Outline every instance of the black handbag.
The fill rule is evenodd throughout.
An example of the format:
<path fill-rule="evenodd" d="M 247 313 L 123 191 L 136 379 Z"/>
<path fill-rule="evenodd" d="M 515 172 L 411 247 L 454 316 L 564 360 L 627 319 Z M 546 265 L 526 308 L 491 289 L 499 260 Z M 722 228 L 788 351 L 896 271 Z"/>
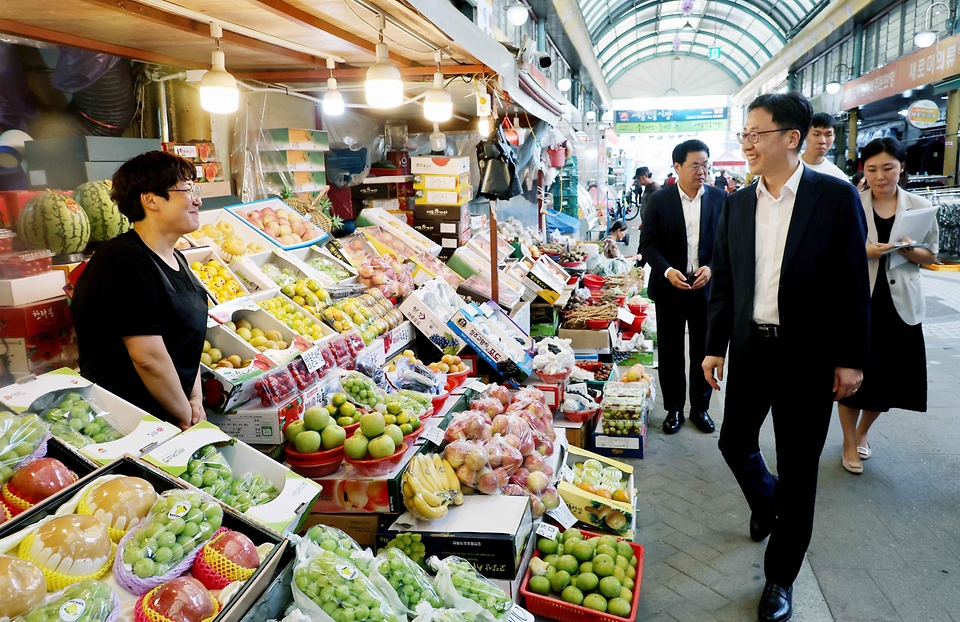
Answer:
<path fill-rule="evenodd" d="M 481 198 L 507 200 L 521 193 L 520 181 L 516 173 L 516 156 L 514 148 L 508 141 L 501 126 L 489 139 L 478 142 L 477 151 L 478 164 L 480 171 L 480 181 L 477 187 L 477 196 Z"/>

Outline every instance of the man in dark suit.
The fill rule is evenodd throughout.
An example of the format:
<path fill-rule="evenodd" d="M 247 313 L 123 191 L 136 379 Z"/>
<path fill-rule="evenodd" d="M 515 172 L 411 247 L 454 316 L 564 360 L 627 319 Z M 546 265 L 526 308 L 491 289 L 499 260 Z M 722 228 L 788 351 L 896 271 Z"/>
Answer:
<path fill-rule="evenodd" d="M 719 445 L 751 508 L 750 535 L 757 543 L 771 535 L 765 554 L 766 585 L 759 606 L 760 622 L 783 622 L 792 616 L 792 585 L 799 572 L 812 532 L 819 460 L 830 423 L 833 402 L 854 393 L 859 387 L 868 346 L 869 282 L 865 249 L 866 223 L 854 186 L 803 167 L 798 154 L 814 113 L 808 100 L 797 93 L 761 95 L 750 104 L 743 131 L 738 136 L 750 168 L 760 181 L 728 197 L 719 220 L 715 242 L 704 373 L 711 386 L 718 390 L 729 343 L 731 372 L 727 381 L 725 411 Z M 779 479 L 769 472 L 761 454 L 758 439 L 761 425 L 772 408 Z M 818 301 L 829 301 L 829 318 L 814 325 Z"/>
<path fill-rule="evenodd" d="M 706 332 L 706 305 L 711 275 L 711 262 L 716 226 L 726 193 L 706 183 L 709 172 L 709 148 L 700 140 L 688 140 L 676 146 L 672 154 L 678 182 L 653 195 L 642 214 L 644 226 L 641 230 L 640 251 L 651 267 L 652 272 L 648 286 L 650 295 L 657 305 L 656 313 L 659 359 L 659 376 L 666 416 L 662 425 L 664 433 L 675 434 L 683 424 L 686 386 L 685 333 L 689 326 L 690 420 L 703 433 L 715 432 L 715 425 L 708 413 L 711 390 L 702 373 Z"/>

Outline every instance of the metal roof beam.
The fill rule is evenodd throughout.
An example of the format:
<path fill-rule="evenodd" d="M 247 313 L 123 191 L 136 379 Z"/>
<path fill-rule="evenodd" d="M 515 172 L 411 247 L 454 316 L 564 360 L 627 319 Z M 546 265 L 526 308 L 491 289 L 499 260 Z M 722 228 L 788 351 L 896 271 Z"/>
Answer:
<path fill-rule="evenodd" d="M 609 85 L 613 85 L 622 75 L 635 66 L 652 59 L 661 57 L 672 56 L 686 56 L 700 59 L 711 63 L 725 71 L 738 85 L 743 84 L 745 78 L 742 78 L 736 73 L 722 62 L 709 58 L 705 55 L 695 54 L 691 51 L 685 52 L 659 52 L 642 58 L 638 58 L 642 53 L 656 47 L 654 46 L 649 46 L 635 52 L 618 64 L 619 69 L 615 74 L 608 78 Z M 727 57 L 725 58 L 731 62 L 743 73 L 747 79 L 751 75 L 734 59 Z M 701 44 L 697 44 L 691 47 L 698 47 L 709 50 Z"/>

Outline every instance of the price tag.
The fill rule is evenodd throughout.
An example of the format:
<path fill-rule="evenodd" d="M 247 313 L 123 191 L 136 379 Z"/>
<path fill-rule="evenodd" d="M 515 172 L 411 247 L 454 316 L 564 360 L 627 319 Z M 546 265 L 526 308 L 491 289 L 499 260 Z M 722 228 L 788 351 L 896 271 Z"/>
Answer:
<path fill-rule="evenodd" d="M 476 391 L 481 393 L 487 390 L 487 385 L 477 380 L 473 380 L 466 385 L 464 385 L 468 388 Z"/>
<path fill-rule="evenodd" d="M 535 622 L 535 617 L 523 608 L 518 605 L 513 605 L 506 622 Z"/>
<path fill-rule="evenodd" d="M 570 528 L 577 522 L 577 518 L 572 514 L 563 499 L 561 497 L 559 507 L 547 511 L 547 513 L 565 528 Z"/>
<path fill-rule="evenodd" d="M 549 524 L 545 522 L 541 522 L 536 531 L 537 534 L 551 540 L 556 540 L 557 536 L 559 532 L 558 528 L 553 525 Z"/>
<path fill-rule="evenodd" d="M 569 483 L 573 484 L 575 476 L 574 472 L 568 465 L 564 464 L 560 467 L 559 477 L 563 480 Z"/>
<path fill-rule="evenodd" d="M 617 319 L 622 321 L 627 324 L 632 324 L 635 320 L 635 316 L 628 310 L 620 306 L 617 311 Z"/>
<path fill-rule="evenodd" d="M 434 444 L 439 446 L 443 442 L 444 436 L 444 431 L 438 427 L 432 427 L 425 430 L 421 435 L 422 438 L 428 440 Z"/>
<path fill-rule="evenodd" d="M 581 396 L 589 399 L 589 392 L 586 383 L 582 383 L 577 383 L 568 385 L 566 389 L 566 393 L 575 393 Z"/>
<path fill-rule="evenodd" d="M 301 357 L 307 369 L 308 373 L 312 373 L 324 366 L 325 362 L 319 347 L 313 347 L 301 353 Z"/>

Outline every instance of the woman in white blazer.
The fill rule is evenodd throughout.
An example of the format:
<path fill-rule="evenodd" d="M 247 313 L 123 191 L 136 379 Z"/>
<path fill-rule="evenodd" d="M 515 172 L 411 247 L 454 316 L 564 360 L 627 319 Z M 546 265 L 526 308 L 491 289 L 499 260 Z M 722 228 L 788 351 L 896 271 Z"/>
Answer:
<path fill-rule="evenodd" d="M 894 243 L 909 240 L 890 240 L 891 232 L 905 211 L 932 207 L 930 202 L 899 187 L 898 182 L 904 169 L 905 149 L 893 138 L 872 140 L 863 150 L 864 174 L 869 188 L 860 194 L 868 226 L 866 246 L 871 285 L 870 350 L 862 384 L 856 393 L 840 401 L 839 414 L 844 437 L 842 464 L 845 469 L 856 474 L 862 473 L 862 461 L 873 455 L 868 440 L 869 429 L 882 412 L 895 408 L 925 412 L 927 400 L 925 348 L 921 323 L 925 315 L 925 303 L 921 285 L 920 264 L 935 263 L 938 250 L 938 229 L 935 217 L 923 241 L 929 248 L 903 248 L 894 251 Z M 899 254 L 908 261 L 892 268 L 887 267 L 892 252 Z M 891 372 L 891 362 L 896 362 L 896 373 Z"/>

